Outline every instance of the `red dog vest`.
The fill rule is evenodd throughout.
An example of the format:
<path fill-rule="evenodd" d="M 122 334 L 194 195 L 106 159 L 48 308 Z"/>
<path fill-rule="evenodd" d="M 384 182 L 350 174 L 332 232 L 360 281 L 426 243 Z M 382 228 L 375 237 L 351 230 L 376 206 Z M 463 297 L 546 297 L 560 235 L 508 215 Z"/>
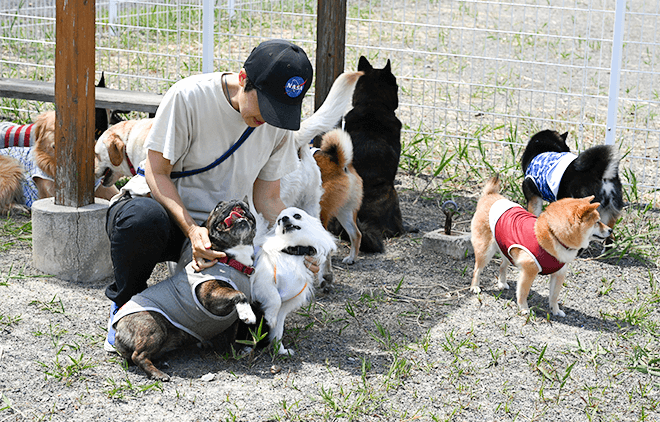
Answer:
<path fill-rule="evenodd" d="M 491 229 L 502 254 L 511 262 L 513 262 L 509 253 L 512 247 L 520 248 L 532 256 L 541 274 L 545 275 L 554 273 L 562 268 L 565 264 L 559 261 L 540 246 L 535 236 L 534 227 L 537 220 L 537 217 L 527 211 L 519 205 L 511 201 L 505 199 L 501 199 L 494 203 L 490 211 L 489 217 Z"/>

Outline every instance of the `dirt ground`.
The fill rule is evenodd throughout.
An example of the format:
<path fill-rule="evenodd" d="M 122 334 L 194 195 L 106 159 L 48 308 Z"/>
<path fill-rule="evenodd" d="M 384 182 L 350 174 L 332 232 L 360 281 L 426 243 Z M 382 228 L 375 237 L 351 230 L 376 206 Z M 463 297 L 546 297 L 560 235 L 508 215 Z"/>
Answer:
<path fill-rule="evenodd" d="M 648 239 L 660 224 L 660 217 L 653 210 L 644 212 L 628 207 L 618 231 L 619 242 L 632 238 L 631 249 L 620 259 L 596 259 L 601 248 L 594 246 L 571 267 L 560 301 L 566 318 L 548 316 L 546 277 L 537 278 L 528 301 L 535 311 L 528 317 L 517 312 L 514 290 L 495 291 L 496 259 L 488 266 L 482 285 L 484 292 L 477 296 L 468 291 L 474 259 L 457 260 L 423 249 L 423 235 L 442 226 L 445 218 L 439 207 L 446 199 L 454 199 L 462 209 L 454 227 L 467 230 L 479 189 L 439 191 L 434 183 L 399 175 L 399 192 L 404 220 L 420 230 L 389 241 L 383 254 L 362 254 L 352 267 L 340 263 L 349 246 L 343 241 L 335 260 L 336 283 L 330 293 L 317 292 L 316 302 L 288 318 L 284 343 L 293 346 L 297 355 L 288 358 L 274 357 L 268 351 L 241 359 L 193 347 L 168 354 L 156 364 L 173 378 L 169 383 L 151 382 L 141 371 L 102 349 L 109 304 L 103 293 L 108 280 L 92 283 L 64 281 L 41 273 L 32 266 L 30 243 L 23 239 L 19 229 L 30 217 L 0 218 L 0 421 L 48 420 L 63 421 L 111 420 L 115 421 L 194 420 L 247 421 L 286 420 L 427 421 L 660 421 L 659 272 L 657 266 L 657 237 Z M 649 251 L 650 260 L 633 257 L 638 250 Z M 151 282 L 164 276 L 164 268 L 160 267 Z M 516 271 L 509 273 L 510 286 L 515 284 Z"/>

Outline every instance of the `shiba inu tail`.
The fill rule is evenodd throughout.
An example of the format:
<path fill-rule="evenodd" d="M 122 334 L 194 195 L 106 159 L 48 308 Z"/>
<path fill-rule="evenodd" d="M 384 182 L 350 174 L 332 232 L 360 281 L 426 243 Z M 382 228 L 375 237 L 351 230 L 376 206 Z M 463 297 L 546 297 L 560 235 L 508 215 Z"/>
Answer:
<path fill-rule="evenodd" d="M 321 145 L 321 151 L 329 156 L 332 162 L 333 162 L 340 168 L 345 169 L 348 165 L 352 163 L 353 155 L 353 145 L 349 134 L 341 129 L 337 129 L 327 133 L 323 138 Z"/>
<path fill-rule="evenodd" d="M 499 193 L 501 186 L 499 175 L 495 175 L 488 180 L 483 188 L 482 193 L 482 195 L 495 194 Z"/>
<path fill-rule="evenodd" d="M 363 75 L 363 72 L 344 72 L 334 82 L 322 106 L 311 116 L 302 122 L 300 128 L 295 135 L 296 144 L 298 148 L 311 142 L 313 138 L 335 128 L 351 103 L 354 89 L 359 77 Z"/>

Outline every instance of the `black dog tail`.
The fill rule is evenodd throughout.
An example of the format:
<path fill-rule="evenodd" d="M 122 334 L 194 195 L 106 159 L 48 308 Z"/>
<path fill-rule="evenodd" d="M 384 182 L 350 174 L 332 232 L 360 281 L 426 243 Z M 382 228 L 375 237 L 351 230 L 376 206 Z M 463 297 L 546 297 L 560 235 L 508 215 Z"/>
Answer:
<path fill-rule="evenodd" d="M 618 177 L 619 162 L 620 158 L 614 145 L 600 145 L 588 149 L 581 153 L 574 162 L 574 167 L 577 172 L 586 172 L 595 175 L 601 179 L 612 179 Z"/>
<path fill-rule="evenodd" d="M 374 224 L 358 219 L 357 225 L 362 235 L 362 238 L 360 246 L 360 252 L 371 253 L 382 253 L 384 250 L 384 236 L 381 230 Z M 349 241 L 350 239 L 347 233 L 335 217 L 333 218 L 328 225 L 328 230 L 339 237 L 344 240 Z"/>
<path fill-rule="evenodd" d="M 375 253 L 382 253 L 384 250 L 384 246 L 383 233 L 375 226 L 363 221 L 358 220 L 357 224 L 359 229 L 362 234 L 362 238 L 360 246 L 360 252 Z"/>

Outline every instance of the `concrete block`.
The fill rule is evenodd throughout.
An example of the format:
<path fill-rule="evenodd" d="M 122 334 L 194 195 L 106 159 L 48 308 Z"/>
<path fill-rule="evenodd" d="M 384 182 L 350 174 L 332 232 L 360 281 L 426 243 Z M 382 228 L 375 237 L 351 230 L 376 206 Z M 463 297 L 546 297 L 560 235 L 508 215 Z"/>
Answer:
<path fill-rule="evenodd" d="M 450 235 L 446 235 L 443 228 L 425 234 L 423 237 L 423 246 L 425 249 L 434 251 L 451 257 L 458 260 L 466 259 L 468 256 L 473 255 L 473 248 L 471 242 L 471 236 L 470 232 L 454 232 Z"/>
<path fill-rule="evenodd" d="M 45 273 L 54 275 L 61 279 L 71 281 L 98 281 L 113 275 L 110 253 L 110 246 L 105 228 L 106 214 L 109 201 L 95 197 L 95 203 L 80 208 L 68 207 L 54 204 L 54 198 L 46 198 L 34 202 L 32 206 L 32 230 L 33 262 L 36 268 Z"/>

